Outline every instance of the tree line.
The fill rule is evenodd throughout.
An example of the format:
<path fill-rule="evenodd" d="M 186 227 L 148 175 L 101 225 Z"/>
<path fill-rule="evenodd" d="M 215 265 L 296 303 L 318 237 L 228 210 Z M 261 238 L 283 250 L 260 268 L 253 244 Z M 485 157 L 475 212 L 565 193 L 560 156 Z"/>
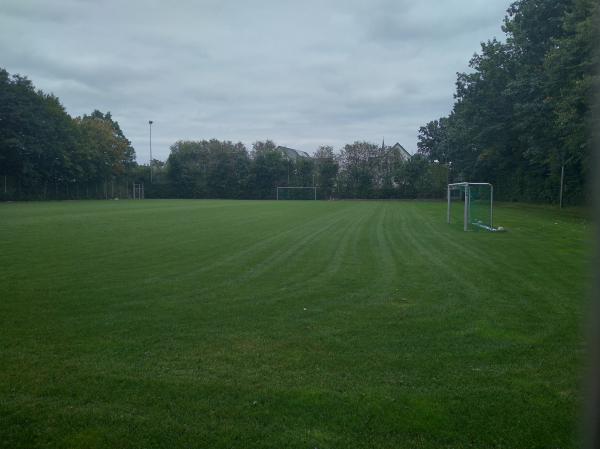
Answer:
<path fill-rule="evenodd" d="M 361 141 L 345 145 L 338 153 L 330 146 L 319 146 L 311 158 L 299 157 L 290 157 L 271 140 L 256 141 L 249 151 L 243 143 L 213 139 L 198 141 L 179 141 L 172 145 L 167 162 L 153 161 L 152 167 L 154 183 L 147 188 L 151 196 L 196 198 L 275 199 L 277 187 L 317 187 L 317 197 L 322 199 L 339 198 L 432 198 L 443 195 L 447 179 L 447 170 L 442 164 L 428 162 L 425 157 L 418 155 L 406 161 L 398 148 Z M 310 199 L 314 193 L 309 191 L 287 191 L 280 196 L 287 198 Z"/>
<path fill-rule="evenodd" d="M 430 122 L 419 129 L 418 152 L 431 161 L 436 160 L 450 167 L 450 178 L 456 180 L 492 182 L 500 199 L 545 202 L 559 202 L 563 183 L 565 199 L 572 203 L 584 202 L 587 192 L 592 142 L 592 102 L 600 87 L 598 72 L 599 58 L 597 47 L 600 37 L 599 0 L 519 0 L 510 5 L 502 28 L 507 38 L 503 42 L 493 39 L 481 44 L 481 51 L 470 60 L 470 73 L 458 73 L 454 107 L 448 116 Z"/>

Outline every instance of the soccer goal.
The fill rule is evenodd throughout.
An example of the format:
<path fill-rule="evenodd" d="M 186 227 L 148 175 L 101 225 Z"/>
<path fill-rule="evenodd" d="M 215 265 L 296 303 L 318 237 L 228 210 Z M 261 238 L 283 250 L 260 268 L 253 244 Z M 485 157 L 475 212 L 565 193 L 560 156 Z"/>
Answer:
<path fill-rule="evenodd" d="M 138 199 L 144 199 L 145 195 L 144 194 L 144 184 L 142 183 L 133 183 L 133 198 L 134 200 Z"/>
<path fill-rule="evenodd" d="M 493 222 L 493 185 L 489 183 L 476 183 L 462 182 L 458 183 L 448 184 L 447 191 L 447 223 L 462 222 L 464 231 L 474 228 L 478 228 L 496 232 Z"/>
<path fill-rule="evenodd" d="M 277 187 L 276 198 L 278 200 L 317 200 L 317 187 Z"/>

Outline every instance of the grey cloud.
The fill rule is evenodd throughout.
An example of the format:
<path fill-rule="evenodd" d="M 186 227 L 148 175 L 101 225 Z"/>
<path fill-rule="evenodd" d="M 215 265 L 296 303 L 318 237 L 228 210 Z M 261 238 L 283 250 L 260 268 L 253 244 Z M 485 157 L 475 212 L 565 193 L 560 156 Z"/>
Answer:
<path fill-rule="evenodd" d="M 372 16 L 368 23 L 368 35 L 372 39 L 395 45 L 397 41 L 424 44 L 437 41 L 452 39 L 465 34 L 471 34 L 498 26 L 502 22 L 504 7 L 498 9 L 497 4 L 503 6 L 503 2 L 492 2 L 484 0 L 474 0 L 467 2 L 460 0 L 448 0 L 444 2 L 401 2 L 389 1 Z M 499 26 L 496 35 L 500 31 Z"/>
<path fill-rule="evenodd" d="M 164 160 L 172 143 L 179 139 L 217 138 L 243 141 L 249 145 L 256 139 L 273 138 L 276 142 L 311 152 L 322 143 L 337 147 L 357 139 L 398 141 L 414 152 L 418 127 L 450 111 L 456 71 L 468 70 L 467 62 L 483 40 L 499 35 L 502 17 L 511 0 L 385 1 L 318 1 L 290 2 L 270 0 L 255 2 L 231 1 L 151 1 L 4 0 L 0 5 L 0 64 L 10 72 L 26 74 L 38 88 L 57 94 L 71 115 L 90 113 L 93 109 L 110 110 L 134 145 L 140 162 L 148 159 L 148 119 L 153 119 L 153 153 Z"/>
<path fill-rule="evenodd" d="M 47 21 L 59 23 L 64 23 L 74 19 L 82 14 L 81 7 L 85 2 L 70 1 L 54 2 L 43 2 L 29 1 L 28 0 L 17 2 L 7 2 L 2 6 L 1 11 L 3 16 L 19 20 L 23 20 L 29 22 L 35 21 L 42 22 Z"/>

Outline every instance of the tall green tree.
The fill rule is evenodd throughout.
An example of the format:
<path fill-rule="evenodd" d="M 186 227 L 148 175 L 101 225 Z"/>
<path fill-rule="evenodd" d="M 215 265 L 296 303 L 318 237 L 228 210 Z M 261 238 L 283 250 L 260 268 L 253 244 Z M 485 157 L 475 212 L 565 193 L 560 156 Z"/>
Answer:
<path fill-rule="evenodd" d="M 87 183 L 123 175 L 135 162 L 135 153 L 119 126 L 110 115 L 95 111 L 89 116 L 73 119 L 67 113 L 57 97 L 35 89 L 31 81 L 20 75 L 10 76 L 6 70 L 0 69 L 0 174 L 12 178 L 17 187 L 11 198 L 70 198 L 80 183 Z"/>
<path fill-rule="evenodd" d="M 330 198 L 333 196 L 336 185 L 336 179 L 338 174 L 339 168 L 338 162 L 332 146 L 320 146 L 316 151 L 314 155 L 315 165 L 316 183 L 319 188 L 320 196 L 323 198 Z"/>
<path fill-rule="evenodd" d="M 345 145 L 339 154 L 338 158 L 340 170 L 338 181 L 338 192 L 342 197 L 353 198 L 370 198 L 376 196 L 376 187 L 378 170 L 377 169 L 380 163 L 380 159 L 383 155 L 380 147 L 375 144 L 363 141 L 355 141 L 354 143 Z"/>
<path fill-rule="evenodd" d="M 443 117 L 438 120 L 434 120 L 419 128 L 418 134 L 417 151 L 431 161 L 437 160 L 442 163 L 446 163 L 450 161 L 450 154 L 451 150 L 449 146 L 448 125 L 449 118 Z"/>
<path fill-rule="evenodd" d="M 275 198 L 277 186 L 287 186 L 290 178 L 291 161 L 283 156 L 281 152 L 276 150 L 276 145 L 270 140 L 265 141 L 258 141 L 253 144 L 251 155 L 252 162 L 250 172 L 250 176 L 248 184 L 253 192 L 253 196 L 260 199 L 270 199 Z"/>
<path fill-rule="evenodd" d="M 562 34 L 553 40 L 552 46 L 545 57 L 544 68 L 548 76 L 546 101 L 553 112 L 553 126 L 558 144 L 550 156 L 550 161 L 554 167 L 554 172 L 567 170 L 566 193 L 571 197 L 581 197 L 585 195 L 585 185 L 581 179 L 589 180 L 590 176 L 588 169 L 591 163 L 592 136 L 597 127 L 592 121 L 592 108 L 595 97 L 600 90 L 600 53 L 597 46 L 600 41 L 600 2 L 592 0 L 575 0 L 573 6 L 568 10 L 562 23 Z"/>
<path fill-rule="evenodd" d="M 28 79 L 19 75 L 9 76 L 5 70 L 0 70 L 0 169 L 5 175 L 9 175 L 17 179 L 24 195 L 33 195 L 43 198 L 47 196 L 49 185 L 53 185 L 56 191 L 58 184 L 70 181 L 75 172 L 73 153 L 76 143 L 76 133 L 71 119 L 56 97 L 36 90 Z"/>
<path fill-rule="evenodd" d="M 504 21 L 505 42 L 494 40 L 486 42 L 470 62 L 471 72 L 458 74 L 454 106 L 450 116 L 429 123 L 419 129 L 419 152 L 431 160 L 452 163 L 451 175 L 459 180 L 486 180 L 494 183 L 499 198 L 540 201 L 556 201 L 558 197 L 558 182 L 561 166 L 570 161 L 570 197 L 574 202 L 583 199 L 586 160 L 589 154 L 590 100 L 596 81 L 597 54 L 593 51 L 598 41 L 598 2 L 594 0 L 519 0 L 511 4 Z"/>

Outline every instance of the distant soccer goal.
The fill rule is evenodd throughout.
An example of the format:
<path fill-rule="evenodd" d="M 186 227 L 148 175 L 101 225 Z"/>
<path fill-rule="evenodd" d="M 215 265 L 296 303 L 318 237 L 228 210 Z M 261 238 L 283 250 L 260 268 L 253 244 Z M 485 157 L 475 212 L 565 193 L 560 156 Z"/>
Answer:
<path fill-rule="evenodd" d="M 474 228 L 484 229 L 490 231 L 497 231 L 494 227 L 493 202 L 493 185 L 489 183 L 476 183 L 462 182 L 458 183 L 448 184 L 447 191 L 447 223 L 462 222 L 464 231 Z"/>
<path fill-rule="evenodd" d="M 278 200 L 317 200 L 317 187 L 302 187 L 277 187 L 276 198 Z"/>
<path fill-rule="evenodd" d="M 133 187 L 132 191 L 134 200 L 139 199 L 137 200 L 144 199 L 145 195 L 144 188 L 144 184 L 142 183 L 133 183 Z"/>

